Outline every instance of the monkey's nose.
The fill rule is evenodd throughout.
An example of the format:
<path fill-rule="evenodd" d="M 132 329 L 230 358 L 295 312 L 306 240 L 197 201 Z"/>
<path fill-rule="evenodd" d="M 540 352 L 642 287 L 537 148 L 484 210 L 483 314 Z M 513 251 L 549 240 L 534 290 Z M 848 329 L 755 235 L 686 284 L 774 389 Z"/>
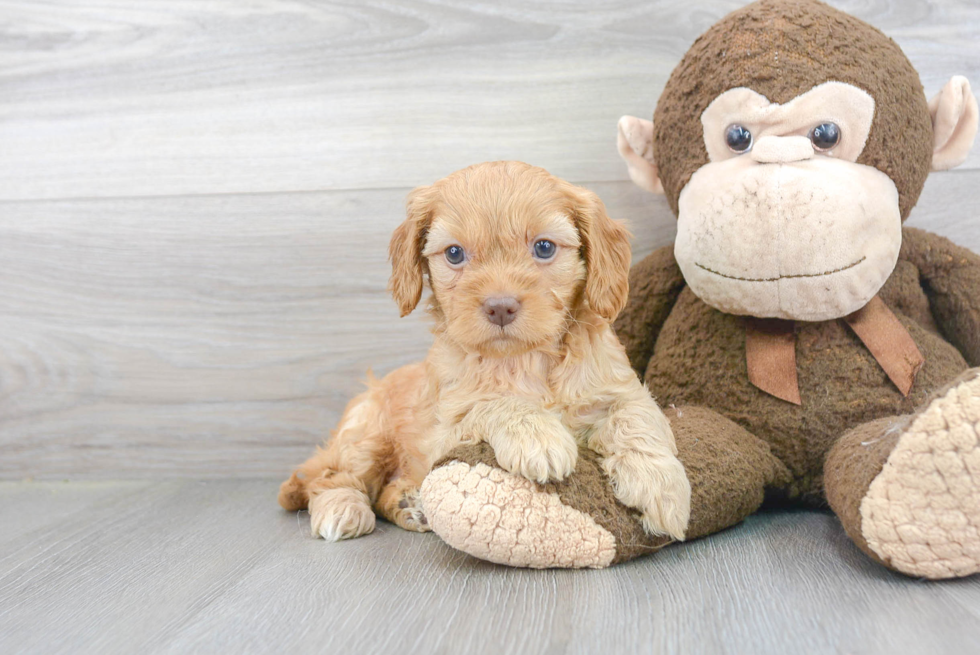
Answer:
<path fill-rule="evenodd" d="M 811 159 L 814 153 L 810 139 L 804 136 L 763 136 L 754 143 L 750 155 L 753 160 L 759 163 L 789 163 Z"/>
<path fill-rule="evenodd" d="M 520 303 L 515 297 L 509 296 L 503 297 L 498 296 L 487 298 L 483 304 L 483 310 L 490 322 L 502 327 L 507 325 L 514 321 L 521 307 Z"/>

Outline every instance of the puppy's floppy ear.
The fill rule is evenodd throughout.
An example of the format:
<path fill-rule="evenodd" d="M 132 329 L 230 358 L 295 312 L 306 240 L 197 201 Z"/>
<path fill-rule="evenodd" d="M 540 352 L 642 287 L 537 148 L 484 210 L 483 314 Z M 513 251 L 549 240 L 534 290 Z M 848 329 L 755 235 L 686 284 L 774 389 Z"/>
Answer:
<path fill-rule="evenodd" d="M 407 218 L 394 230 L 389 246 L 389 256 L 392 266 L 392 273 L 387 287 L 400 308 L 401 316 L 409 314 L 417 305 L 421 297 L 423 286 L 423 275 L 426 271 L 422 253 L 431 219 L 432 209 L 437 193 L 432 186 L 417 187 L 407 196 Z"/>
<path fill-rule="evenodd" d="M 623 224 L 610 218 L 602 202 L 596 194 L 584 189 L 572 187 L 569 191 L 574 219 L 582 241 L 582 248 L 587 270 L 585 294 L 590 306 L 607 321 L 612 322 L 626 304 L 628 297 L 628 278 L 631 260 L 630 234 Z"/>

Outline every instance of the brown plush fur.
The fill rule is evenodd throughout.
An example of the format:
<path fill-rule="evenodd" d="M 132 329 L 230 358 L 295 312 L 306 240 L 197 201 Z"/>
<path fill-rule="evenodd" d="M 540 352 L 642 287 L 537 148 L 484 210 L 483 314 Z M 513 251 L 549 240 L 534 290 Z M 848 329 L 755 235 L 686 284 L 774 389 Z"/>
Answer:
<path fill-rule="evenodd" d="M 766 394 L 749 383 L 746 366 L 744 319 L 710 308 L 684 287 L 679 290 L 668 317 L 653 331 L 650 322 L 651 310 L 640 286 L 635 289 L 632 301 L 616 323 L 616 329 L 634 364 L 655 397 L 665 404 L 694 405 L 712 408 L 771 445 L 774 454 L 788 467 L 794 478 L 786 493 L 815 505 L 824 505 L 822 469 L 825 452 L 848 430 L 867 421 L 910 413 L 935 391 L 969 366 L 959 351 L 939 334 L 933 317 L 926 311 L 931 301 L 918 281 L 923 274 L 913 262 L 903 258 L 879 295 L 909 331 L 926 360 L 908 399 L 900 394 L 868 350 L 843 321 L 798 324 L 796 349 L 802 405 L 793 405 Z M 947 251 L 955 247 L 946 239 L 916 230 L 904 230 L 905 254 Z M 636 267 L 641 270 L 661 267 L 673 257 L 669 248 L 656 252 Z M 980 326 L 980 312 L 973 312 L 945 325 Z M 667 303 L 662 295 L 654 294 L 650 302 L 662 314 Z M 980 258 L 967 251 L 973 267 L 980 267 Z M 652 356 L 644 362 L 641 352 L 649 349 L 653 340 Z M 667 281 L 678 277 L 667 267 Z"/>
<path fill-rule="evenodd" d="M 749 382 L 745 350 L 745 319 L 710 308 L 687 287 L 669 247 L 654 253 L 631 271 L 631 300 L 615 326 L 633 365 L 662 403 L 698 405 L 728 418 L 770 446 L 772 453 L 790 472 L 777 490 L 808 505 L 825 506 L 829 498 L 849 534 L 862 549 L 882 561 L 868 546 L 858 508 L 901 436 L 901 431 L 934 393 L 980 362 L 980 257 L 942 238 L 919 230 L 904 229 L 899 262 L 878 295 L 904 326 L 926 360 L 907 398 L 895 387 L 866 346 L 842 320 L 796 324 L 795 353 L 802 405 L 789 404 L 759 390 Z M 679 194 L 695 171 L 708 162 L 699 117 L 712 100 L 730 88 L 747 87 L 781 104 L 828 80 L 850 83 L 875 98 L 875 117 L 864 149 L 857 161 L 885 172 L 898 188 L 900 217 L 905 220 L 918 197 L 932 162 L 933 133 L 930 116 L 918 75 L 895 43 L 873 27 L 815 0 L 761 0 L 725 17 L 699 38 L 670 77 L 654 116 L 654 151 L 666 195 L 676 213 Z M 722 502 L 713 509 L 732 522 L 745 511 Z M 832 452 L 828 471 L 823 470 L 826 456 Z M 695 502 L 691 525 L 699 513 Z M 688 467 L 702 465 L 687 458 Z"/>
<path fill-rule="evenodd" d="M 732 88 L 747 87 L 765 96 L 770 102 L 784 103 L 828 79 L 851 84 L 869 93 L 876 101 L 875 119 L 865 147 L 857 163 L 872 166 L 889 175 L 899 191 L 901 217 L 906 218 L 916 202 L 930 168 L 933 134 L 926 102 L 919 76 L 895 42 L 872 26 L 816 0 L 762 0 L 727 15 L 698 38 L 671 75 L 654 112 L 654 154 L 669 205 L 676 214 L 679 194 L 699 168 L 709 161 L 702 136 L 701 114 L 718 95 Z"/>
<path fill-rule="evenodd" d="M 970 366 L 980 366 L 980 269 L 977 265 L 978 258 L 975 253 L 948 240 L 917 229 L 906 228 L 900 258 L 912 264 L 919 273 L 922 287 L 928 300 L 928 305 L 921 300 L 921 294 L 914 294 L 917 279 L 907 280 L 901 293 L 894 294 L 894 303 L 908 302 L 913 298 L 918 298 L 918 307 L 915 316 L 928 325 L 933 316 L 936 322 L 943 327 L 942 333 L 963 355 Z M 931 310 L 932 317 L 927 314 L 926 309 Z"/>
<path fill-rule="evenodd" d="M 790 476 L 785 467 L 771 454 L 769 446 L 724 417 L 703 408 L 683 407 L 666 410 L 678 446 L 678 456 L 687 471 L 692 491 L 692 512 L 687 534 L 688 539 L 701 537 L 729 527 L 759 508 L 768 493 L 773 494 L 788 483 Z M 582 448 L 574 475 L 564 482 L 539 485 L 540 492 L 557 494 L 564 504 L 590 516 L 617 539 L 613 564 L 658 550 L 671 542 L 670 538 L 648 534 L 642 529 L 638 512 L 618 502 L 606 480 L 598 455 Z M 451 461 L 462 461 L 472 465 L 483 463 L 493 467 L 499 466 L 490 447 L 485 444 L 459 447 L 437 463 L 436 467 Z"/>
<path fill-rule="evenodd" d="M 860 425 L 838 440 L 828 455 L 825 474 L 828 481 L 827 496 L 828 504 L 834 508 L 848 534 L 858 547 L 877 561 L 883 563 L 880 557 L 869 549 L 861 528 L 860 504 L 874 479 L 881 471 L 885 462 L 902 435 L 902 428 L 911 422 L 911 416 L 882 418 Z"/>

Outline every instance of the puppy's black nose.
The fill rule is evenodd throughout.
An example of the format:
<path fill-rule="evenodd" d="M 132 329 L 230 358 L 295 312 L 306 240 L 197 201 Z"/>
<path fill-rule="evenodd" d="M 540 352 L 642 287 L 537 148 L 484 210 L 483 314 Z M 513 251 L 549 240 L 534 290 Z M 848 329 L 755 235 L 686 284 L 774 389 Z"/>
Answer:
<path fill-rule="evenodd" d="M 516 298 L 508 296 L 502 297 L 489 297 L 483 304 L 483 309 L 487 317 L 490 322 L 503 327 L 514 321 L 521 306 L 520 302 Z"/>

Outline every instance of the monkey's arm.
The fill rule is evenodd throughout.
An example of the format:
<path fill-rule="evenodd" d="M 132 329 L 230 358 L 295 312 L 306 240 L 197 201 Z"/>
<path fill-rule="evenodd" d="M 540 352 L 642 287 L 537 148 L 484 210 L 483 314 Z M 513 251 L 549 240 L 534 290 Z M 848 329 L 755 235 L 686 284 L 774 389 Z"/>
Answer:
<path fill-rule="evenodd" d="M 958 245 L 943 237 L 916 228 L 903 228 L 903 241 L 900 258 L 910 261 L 918 268 L 922 285 L 928 296 L 932 313 L 942 333 L 962 354 L 970 366 L 980 366 L 980 255 Z"/>
<path fill-rule="evenodd" d="M 657 250 L 632 267 L 629 277 L 629 299 L 626 306 L 613 325 L 617 336 L 625 348 L 632 368 L 643 378 L 661 328 L 685 283 L 674 257 L 672 245 Z"/>

